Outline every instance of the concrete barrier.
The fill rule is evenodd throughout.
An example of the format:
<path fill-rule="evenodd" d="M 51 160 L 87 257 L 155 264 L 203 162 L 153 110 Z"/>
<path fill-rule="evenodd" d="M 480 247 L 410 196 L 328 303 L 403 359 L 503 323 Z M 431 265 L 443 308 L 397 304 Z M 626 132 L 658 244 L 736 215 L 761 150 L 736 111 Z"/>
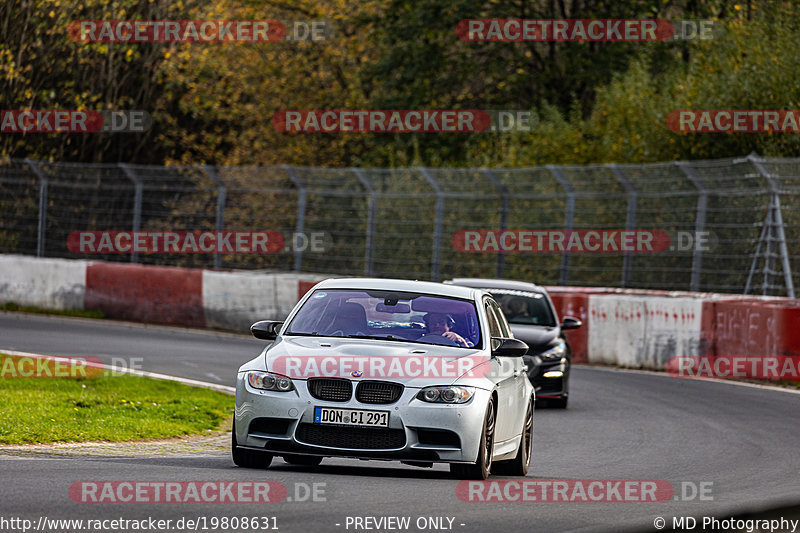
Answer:
<path fill-rule="evenodd" d="M 651 291 L 613 288 L 547 287 L 561 317 L 571 315 L 581 318 L 587 328 L 586 339 L 567 332 L 574 355 L 585 353 L 587 357 L 575 356 L 574 361 L 638 368 L 661 370 L 671 357 L 714 355 L 741 356 L 800 355 L 800 301 L 786 298 L 669 291 Z M 588 303 L 588 319 L 575 312 L 584 297 Z"/>
<path fill-rule="evenodd" d="M 572 361 L 579 364 L 588 362 L 589 356 L 588 348 L 590 332 L 592 328 L 589 318 L 589 294 L 560 287 L 548 287 L 548 292 L 555 307 L 560 321 L 567 315 L 581 320 L 583 324 L 579 329 L 566 331 L 565 335 L 572 351 Z"/>
<path fill-rule="evenodd" d="M 707 352 L 701 355 L 750 356 L 800 356 L 800 301 L 787 299 L 783 300 L 761 300 L 754 298 L 743 299 L 708 301 L 703 303 L 703 328 L 710 340 Z"/>
<path fill-rule="evenodd" d="M 670 358 L 685 356 L 800 356 L 800 301 L 785 298 L 607 288 L 547 287 L 560 318 L 573 315 L 583 321 L 583 328 L 565 332 L 572 347 L 574 362 L 600 363 L 624 367 L 662 369 Z M 109 317 L 153 323 L 216 328 L 244 331 L 255 321 L 263 319 L 284 320 L 298 300 L 319 281 L 331 276 L 308 274 L 215 271 L 56 259 L 40 259 L 26 256 L 0 255 L 0 303 L 7 301 L 50 309 L 74 309 L 103 310 Z"/>
<path fill-rule="evenodd" d="M 206 323 L 210 327 L 237 330 L 247 330 L 252 323 L 258 320 L 284 320 L 298 300 L 301 286 L 313 285 L 317 282 L 307 280 L 317 276 L 288 273 L 225 272 L 203 271 L 202 280 L 202 302 Z"/>
<path fill-rule="evenodd" d="M 46 259 L 17 255 L 0 255 L 0 304 L 7 302 L 53 310 L 101 310 L 107 317 L 141 322 L 246 331 L 253 322 L 264 319 L 283 320 L 299 299 L 300 287 L 309 288 L 327 276 L 309 274 L 218 271 L 59 259 Z"/>
<path fill-rule="evenodd" d="M 18 304 L 56 310 L 84 310 L 85 284 L 87 261 L 56 259 L 42 259 L 29 256 L 15 255 L 0 255 L 0 303 L 11 302 Z"/>
<path fill-rule="evenodd" d="M 142 322 L 197 327 L 206 326 L 203 311 L 202 271 L 194 269 L 134 265 L 113 263 L 90 263 L 86 270 L 86 283 L 85 308 L 100 310 L 110 317 Z"/>
<path fill-rule="evenodd" d="M 696 298 L 607 294 L 603 295 L 594 294 L 589 296 L 590 329 L 588 350 L 590 363 L 604 363 L 627 367 L 654 369 L 663 369 L 667 360 L 673 356 L 699 355 L 701 344 L 702 300 Z"/>
<path fill-rule="evenodd" d="M 297 302 L 298 301 L 303 298 L 307 292 L 311 290 L 319 281 L 310 281 L 302 280 L 298 282 Z"/>

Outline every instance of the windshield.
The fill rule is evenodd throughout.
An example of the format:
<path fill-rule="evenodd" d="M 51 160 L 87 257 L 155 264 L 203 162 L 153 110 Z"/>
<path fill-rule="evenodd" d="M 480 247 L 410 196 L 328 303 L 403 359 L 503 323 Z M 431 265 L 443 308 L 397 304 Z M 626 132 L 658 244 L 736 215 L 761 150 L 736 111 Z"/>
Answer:
<path fill-rule="evenodd" d="M 333 290 L 317 289 L 305 302 L 288 326 L 284 335 L 307 335 L 335 337 L 370 338 L 462 347 L 466 348 L 479 347 L 481 341 L 480 328 L 475 305 L 470 301 L 426 294 L 378 290 Z"/>
<path fill-rule="evenodd" d="M 535 325 L 551 327 L 555 326 L 555 319 L 545 296 L 541 293 L 513 290 L 504 290 L 492 289 L 491 294 L 500 306 L 509 324 L 518 324 Z"/>

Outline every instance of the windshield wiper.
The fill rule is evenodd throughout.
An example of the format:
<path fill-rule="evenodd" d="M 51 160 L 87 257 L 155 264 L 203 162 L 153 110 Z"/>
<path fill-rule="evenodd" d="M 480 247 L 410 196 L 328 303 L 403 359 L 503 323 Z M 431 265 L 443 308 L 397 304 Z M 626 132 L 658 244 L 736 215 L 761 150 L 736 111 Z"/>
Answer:
<path fill-rule="evenodd" d="M 418 342 L 400 337 L 396 337 L 392 335 L 359 335 L 353 334 L 351 335 L 347 335 L 348 338 L 367 339 L 371 339 L 388 340 L 402 342 Z"/>
<path fill-rule="evenodd" d="M 319 332 L 304 333 L 306 332 L 287 332 L 283 334 L 285 335 L 300 336 L 319 336 Z"/>

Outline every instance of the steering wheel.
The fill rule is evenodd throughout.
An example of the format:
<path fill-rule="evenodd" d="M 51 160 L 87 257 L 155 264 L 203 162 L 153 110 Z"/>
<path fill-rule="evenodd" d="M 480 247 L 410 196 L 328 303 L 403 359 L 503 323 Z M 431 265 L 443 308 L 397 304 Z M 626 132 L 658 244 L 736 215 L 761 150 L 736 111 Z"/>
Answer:
<path fill-rule="evenodd" d="M 438 342 L 434 341 L 434 344 L 442 345 L 457 346 L 461 346 L 457 342 L 442 335 L 438 334 L 427 334 L 422 337 L 422 339 L 431 338 L 440 338 L 446 342 Z"/>

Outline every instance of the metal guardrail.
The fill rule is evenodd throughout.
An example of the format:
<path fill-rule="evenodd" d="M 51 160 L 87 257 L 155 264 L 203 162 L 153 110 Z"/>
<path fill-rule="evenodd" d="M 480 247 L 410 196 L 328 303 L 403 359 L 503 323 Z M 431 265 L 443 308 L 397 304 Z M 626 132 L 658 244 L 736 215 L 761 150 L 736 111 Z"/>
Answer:
<path fill-rule="evenodd" d="M 10 253 L 209 268 L 258 269 L 439 280 L 456 276 L 505 277 L 549 284 L 733 292 L 794 296 L 800 245 L 800 159 L 763 158 L 753 154 L 744 158 L 634 165 L 549 166 L 511 169 L 423 168 L 368 169 L 360 168 L 161 166 L 59 163 L 13 159 L 0 162 L 0 253 Z M 87 231 L 272 230 L 283 232 L 291 243 L 293 234 L 326 233 L 328 247 L 322 252 L 295 245 L 273 254 L 75 254 L 65 246 L 70 232 Z M 605 253 L 520 253 L 505 251 L 470 253 L 455 251 L 451 239 L 458 230 L 654 230 L 712 235 L 713 246 L 654 253 L 615 252 Z"/>

